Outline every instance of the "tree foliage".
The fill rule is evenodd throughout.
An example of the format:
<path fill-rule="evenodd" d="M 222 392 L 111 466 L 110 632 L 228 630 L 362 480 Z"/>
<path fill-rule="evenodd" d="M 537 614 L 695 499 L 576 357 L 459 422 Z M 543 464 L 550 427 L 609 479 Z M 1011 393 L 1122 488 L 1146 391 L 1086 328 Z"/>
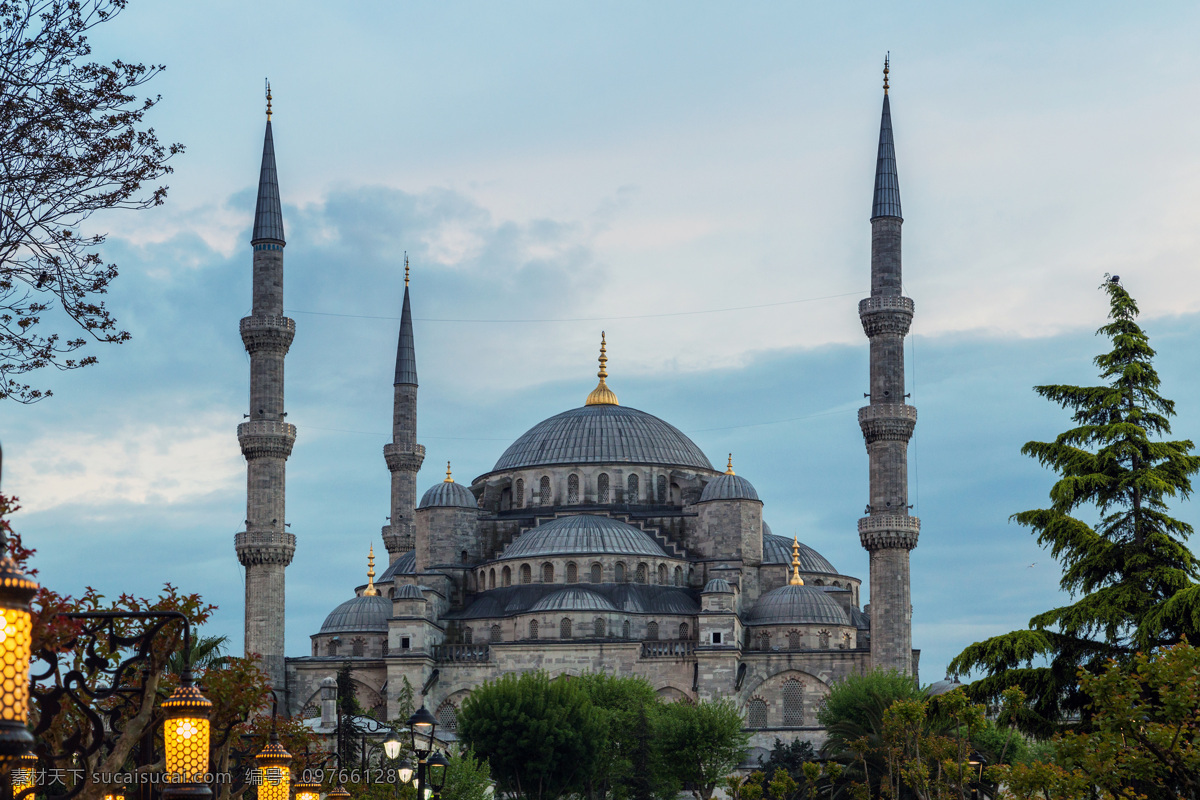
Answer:
<path fill-rule="evenodd" d="M 1075 425 L 1051 442 L 1030 441 L 1021 450 L 1061 476 L 1050 491 L 1050 507 L 1013 514 L 1013 519 L 1030 529 L 1064 568 L 1060 586 L 1071 595 L 1073 603 L 1034 616 L 1025 630 L 994 637 L 969 646 L 950 663 L 955 675 L 980 670 L 984 675 L 968 689 L 976 699 L 995 699 L 1009 687 L 1018 687 L 1029 697 L 1029 710 L 1020 721 L 1025 730 L 1045 736 L 1065 718 L 1087 712 L 1075 678 L 1079 667 L 1098 672 L 1110 658 L 1128 660 L 1137 652 L 1170 645 L 1200 633 L 1200 593 L 1197 561 L 1185 543 L 1192 526 L 1169 515 L 1167 500 L 1188 498 L 1200 463 L 1190 440 L 1167 440 L 1175 404 L 1162 396 L 1149 339 L 1137 324 L 1138 305 L 1114 277 L 1102 284 L 1110 303 L 1109 322 L 1097 331 L 1111 340 L 1111 350 L 1094 358 L 1104 384 L 1095 386 L 1047 385 L 1034 387 L 1038 394 L 1070 410 Z M 1099 520 L 1092 526 L 1079 517 L 1086 511 Z"/>
<path fill-rule="evenodd" d="M 720 781 L 740 764 L 749 742 L 749 734 L 744 730 L 742 717 L 733 702 L 727 699 L 718 699 L 693 704 L 680 702 L 666 704 L 660 711 L 660 723 L 656 735 L 672 772 L 684 787 L 703 800 L 709 800 Z"/>
<path fill-rule="evenodd" d="M 106 65 L 90 61 L 89 33 L 124 10 L 128 0 L 0 0 L 0 164 L 4 177 L 0 185 L 0 397 L 31 403 L 51 393 L 21 381 L 21 376 L 46 367 L 68 370 L 96 363 L 96 356 L 74 356 L 90 338 L 111 344 L 129 340 L 101 298 L 118 273 L 116 263 L 106 263 L 99 253 L 107 235 L 87 226 L 93 213 L 111 209 L 144 209 L 164 203 L 167 186 L 143 190 L 172 171 L 167 161 L 183 149 L 180 144 L 161 145 L 153 128 L 143 127 L 145 115 L 160 101 L 157 96 L 138 99 L 141 89 L 165 67 L 116 60 Z M 53 322 L 42 318 L 48 313 L 69 317 L 84 335 L 63 339 Z"/>

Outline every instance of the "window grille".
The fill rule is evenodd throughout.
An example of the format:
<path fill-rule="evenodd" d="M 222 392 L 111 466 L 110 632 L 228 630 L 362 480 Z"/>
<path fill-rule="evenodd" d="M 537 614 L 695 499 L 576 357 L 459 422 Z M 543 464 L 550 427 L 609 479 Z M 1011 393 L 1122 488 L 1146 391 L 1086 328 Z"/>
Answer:
<path fill-rule="evenodd" d="M 788 632 L 788 646 L 790 650 L 797 650 L 801 649 L 801 633 L 797 630 L 793 630 Z"/>
<path fill-rule="evenodd" d="M 535 640 L 538 639 L 539 631 L 538 632 L 539 624 L 536 619 L 530 622 L 529 626 L 530 638 Z"/>
<path fill-rule="evenodd" d="M 636 582 L 644 584 L 648 582 L 648 565 L 644 563 L 639 563 L 637 567 L 636 578 Z"/>
<path fill-rule="evenodd" d="M 565 639 L 571 638 L 572 634 L 572 623 L 570 618 L 565 618 L 561 620 L 560 627 L 560 638 Z"/>
<path fill-rule="evenodd" d="M 782 690 L 783 703 L 783 724 L 786 728 L 804 725 L 803 704 L 803 692 L 801 682 L 793 679 L 785 682 Z"/>
<path fill-rule="evenodd" d="M 630 474 L 627 479 L 626 503 L 636 503 L 639 498 L 639 478 L 637 474 Z"/>
<path fill-rule="evenodd" d="M 666 565 L 660 564 L 658 568 L 658 585 L 666 585 L 668 581 L 668 571 Z"/>
<path fill-rule="evenodd" d="M 600 473 L 597 479 L 597 502 L 601 504 L 606 504 L 610 502 L 609 497 L 609 476 L 605 473 Z"/>
<path fill-rule="evenodd" d="M 361 657 L 365 654 L 365 642 L 361 638 L 357 638 L 352 641 L 352 656 Z"/>
<path fill-rule="evenodd" d="M 689 637 L 689 627 L 687 623 L 681 623 L 678 630 L 679 632 L 679 639 L 683 640 L 687 640 Z"/>
<path fill-rule="evenodd" d="M 659 504 L 665 504 L 667 501 L 667 482 L 665 476 L 660 475 L 657 479 L 657 499 Z"/>
<path fill-rule="evenodd" d="M 455 731 L 457 726 L 457 710 L 455 705 L 448 700 L 439 705 L 436 715 L 439 730 L 444 730 Z"/>
<path fill-rule="evenodd" d="M 520 508 L 524 506 L 524 483 L 523 479 L 518 478 L 515 483 L 514 498 L 514 506 Z"/>
<path fill-rule="evenodd" d="M 622 638 L 626 639 L 630 639 L 631 629 L 631 625 L 629 620 L 624 620 L 622 627 Z"/>
<path fill-rule="evenodd" d="M 676 565 L 674 572 L 674 586 L 682 586 L 683 582 L 683 575 L 682 568 Z"/>
<path fill-rule="evenodd" d="M 502 630 L 500 625 L 496 624 L 491 627 L 490 632 L 490 642 L 502 642 Z"/>
<path fill-rule="evenodd" d="M 544 583 L 554 583 L 554 565 L 548 562 L 543 565 L 542 572 L 542 579 Z"/>
<path fill-rule="evenodd" d="M 652 640 L 657 640 L 659 637 L 658 624 L 654 621 L 650 621 L 647 626 L 647 639 Z"/>
<path fill-rule="evenodd" d="M 550 505 L 551 499 L 550 478 L 547 476 L 542 476 L 540 480 L 539 489 L 539 504 L 545 506 Z"/>
<path fill-rule="evenodd" d="M 511 569 L 507 566 L 505 566 L 502 571 L 502 585 L 506 587 L 511 585 Z"/>
<path fill-rule="evenodd" d="M 568 504 L 577 504 L 579 501 L 579 476 L 576 474 L 571 474 L 568 479 L 568 491 L 567 500 Z"/>
<path fill-rule="evenodd" d="M 819 644 L 819 648 L 823 650 L 829 649 L 831 636 L 830 630 L 821 630 L 818 632 Z"/>
<path fill-rule="evenodd" d="M 602 583 L 602 567 L 600 563 L 595 563 L 591 566 L 590 575 L 590 582 L 596 584 Z"/>
<path fill-rule="evenodd" d="M 625 582 L 625 566 L 622 562 L 618 562 L 615 566 L 614 571 L 614 576 L 615 582 L 620 583 Z"/>
<path fill-rule="evenodd" d="M 593 632 L 595 637 L 600 638 L 606 635 L 605 619 L 598 617 L 594 619 L 593 626 Z"/>
<path fill-rule="evenodd" d="M 750 728 L 765 728 L 767 725 L 767 703 L 762 698 L 753 698 L 747 705 L 748 713 L 747 726 Z"/>
<path fill-rule="evenodd" d="M 469 644 L 473 643 L 473 631 L 470 627 L 466 627 L 463 632 L 463 639 L 464 643 Z"/>
<path fill-rule="evenodd" d="M 566 573 L 566 579 L 568 583 L 574 583 L 578 581 L 578 573 L 577 566 L 573 561 L 567 564 Z"/>
<path fill-rule="evenodd" d="M 529 564 L 523 564 L 520 569 L 521 571 L 521 584 L 530 584 L 532 581 L 532 571 Z"/>

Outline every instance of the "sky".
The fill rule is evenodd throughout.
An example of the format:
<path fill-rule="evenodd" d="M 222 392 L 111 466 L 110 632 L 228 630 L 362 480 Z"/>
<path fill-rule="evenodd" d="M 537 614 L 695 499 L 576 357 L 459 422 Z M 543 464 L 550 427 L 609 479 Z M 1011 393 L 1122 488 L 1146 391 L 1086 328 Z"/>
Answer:
<path fill-rule="evenodd" d="M 410 257 L 420 389 L 419 439 L 428 449 L 418 491 L 440 480 L 446 459 L 463 482 L 488 471 L 509 443 L 543 418 L 579 405 L 594 385 L 599 331 L 607 331 L 610 384 L 623 403 L 663 417 L 693 438 L 715 464 L 732 451 L 736 470 L 755 484 L 775 534 L 797 535 L 848 574 L 869 577 L 855 525 L 867 498 L 867 460 L 855 415 L 867 383 L 867 348 L 855 307 L 869 289 L 870 208 L 884 53 L 891 52 L 892 111 L 904 214 L 905 289 L 917 307 L 907 351 L 908 384 L 920 416 L 910 451 L 911 498 L 923 527 L 912 561 L 915 642 L 925 683 L 941 678 L 950 659 L 972 641 L 1025 626 L 1032 615 L 1063 602 L 1057 565 L 1009 515 L 1044 504 L 1053 477 L 1018 451 L 1025 441 L 1051 438 L 1068 425 L 1067 414 L 1034 396 L 1034 384 L 1092 382 L 1107 305 L 1098 284 L 1115 272 L 1140 304 L 1167 396 L 1178 400 L 1175 436 L 1200 440 L 1200 284 L 1196 277 L 1200 191 L 1197 7 L 1192 4 L 545 3 L 134 3 L 92 36 L 96 56 L 167 65 L 149 88 L 163 97 L 148 119 L 164 142 L 183 142 L 164 207 L 93 218 L 110 236 L 103 254 L 121 267 L 107 302 L 133 341 L 88 348 L 101 362 L 85 370 L 39 376 L 55 396 L 33 406 L 0 406 L 5 490 L 23 501 L 13 526 L 36 548 L 40 579 L 60 592 L 155 595 L 165 579 L 220 606 L 209 628 L 241 647 L 243 575 L 232 544 L 245 516 L 245 469 L 234 431 L 247 407 L 248 363 L 237 328 L 250 306 L 250 230 L 264 127 L 263 78 L 273 83 L 274 135 L 286 224 L 285 307 L 298 329 L 287 363 L 287 409 L 300 434 L 288 466 L 288 517 L 299 544 L 288 572 L 287 653 L 303 656 L 326 614 L 359 586 L 389 507 L 389 479 L 380 448 L 390 436 L 392 370 L 406 251 Z M 1176 515 L 1196 525 L 1194 504 L 1177 502 Z"/>

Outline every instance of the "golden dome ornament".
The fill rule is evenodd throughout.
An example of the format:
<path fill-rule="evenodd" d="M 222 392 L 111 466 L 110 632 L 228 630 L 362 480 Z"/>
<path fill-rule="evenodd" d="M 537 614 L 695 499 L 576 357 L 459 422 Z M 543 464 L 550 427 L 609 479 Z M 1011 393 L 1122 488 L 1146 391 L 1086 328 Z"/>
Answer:
<path fill-rule="evenodd" d="M 586 406 L 599 405 L 619 405 L 616 395 L 606 384 L 607 373 L 606 368 L 607 362 L 605 332 L 602 331 L 602 339 L 599 358 L 598 385 L 588 396 L 585 402 Z"/>

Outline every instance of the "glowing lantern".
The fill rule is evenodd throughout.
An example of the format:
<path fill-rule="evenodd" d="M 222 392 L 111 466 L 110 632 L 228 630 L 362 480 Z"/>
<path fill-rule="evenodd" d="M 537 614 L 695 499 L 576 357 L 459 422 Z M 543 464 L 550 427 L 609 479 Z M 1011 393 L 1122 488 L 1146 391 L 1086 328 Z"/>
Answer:
<path fill-rule="evenodd" d="M 165 795 L 172 797 L 208 797 L 212 791 L 202 784 L 208 772 L 209 760 L 211 703 L 192 683 L 190 671 L 184 671 L 180 685 L 161 706 L 165 713 L 164 732 L 166 755 Z"/>

